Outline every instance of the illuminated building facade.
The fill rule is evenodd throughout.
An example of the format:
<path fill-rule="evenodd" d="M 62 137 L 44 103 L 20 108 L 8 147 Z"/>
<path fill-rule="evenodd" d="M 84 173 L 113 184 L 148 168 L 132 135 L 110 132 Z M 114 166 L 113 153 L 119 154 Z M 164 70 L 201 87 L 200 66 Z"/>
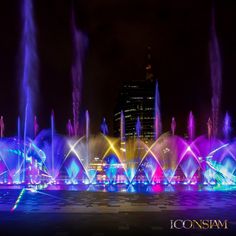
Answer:
<path fill-rule="evenodd" d="M 154 130 L 154 121 L 155 113 L 154 109 L 155 97 L 155 83 L 154 76 L 152 70 L 151 56 L 150 52 L 150 48 L 148 48 L 147 60 L 146 71 L 146 80 L 131 81 L 124 84 L 121 89 L 120 92 L 117 105 L 115 110 L 114 119 L 114 135 L 119 137 L 120 131 L 120 127 L 121 111 L 123 111 L 125 120 L 125 137 L 128 138 L 137 137 L 137 125 L 136 127 L 138 116 L 140 120 L 141 126 L 140 138 L 146 141 L 151 140 L 155 137 Z"/>

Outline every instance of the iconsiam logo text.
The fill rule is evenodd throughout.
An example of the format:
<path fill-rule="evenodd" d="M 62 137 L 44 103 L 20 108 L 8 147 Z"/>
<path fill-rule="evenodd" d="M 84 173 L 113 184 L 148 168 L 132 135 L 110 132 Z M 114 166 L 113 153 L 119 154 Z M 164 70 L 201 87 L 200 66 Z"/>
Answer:
<path fill-rule="evenodd" d="M 175 220 L 170 220 L 170 229 L 179 229 L 177 230 L 184 229 L 200 229 L 204 230 L 219 229 L 228 229 L 228 221 L 226 220 L 222 220 L 216 219 L 212 220 L 206 219 L 193 220 L 187 219 L 185 220 L 177 219 Z"/>

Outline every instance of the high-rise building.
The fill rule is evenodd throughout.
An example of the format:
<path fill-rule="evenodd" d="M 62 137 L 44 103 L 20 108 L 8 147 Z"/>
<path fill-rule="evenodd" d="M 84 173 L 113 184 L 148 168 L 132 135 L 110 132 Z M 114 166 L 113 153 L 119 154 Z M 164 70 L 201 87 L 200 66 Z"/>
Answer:
<path fill-rule="evenodd" d="M 154 121 L 155 113 L 154 109 L 155 103 L 155 82 L 151 60 L 150 48 L 148 48 L 147 61 L 146 68 L 146 78 L 142 80 L 135 81 L 131 81 L 123 84 L 121 88 L 114 116 L 114 133 L 116 136 L 120 136 L 121 112 L 123 110 L 125 121 L 124 127 L 125 131 L 125 137 L 128 138 L 137 137 L 136 125 L 138 116 L 140 120 L 141 126 L 140 138 L 145 141 L 149 140 L 154 139 L 155 134 L 154 127 Z"/>

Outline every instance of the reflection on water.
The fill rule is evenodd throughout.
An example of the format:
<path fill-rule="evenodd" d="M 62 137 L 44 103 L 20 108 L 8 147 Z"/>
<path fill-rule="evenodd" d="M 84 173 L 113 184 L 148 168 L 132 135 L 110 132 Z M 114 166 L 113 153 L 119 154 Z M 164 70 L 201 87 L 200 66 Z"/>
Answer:
<path fill-rule="evenodd" d="M 163 192 L 196 191 L 236 191 L 236 186 L 232 186 L 226 185 L 225 186 L 219 185 L 167 185 L 143 185 L 145 184 L 131 185 L 133 184 L 127 185 L 123 184 L 95 185 L 89 184 L 91 185 L 46 185 L 28 186 L 27 189 L 32 191 L 37 190 L 53 190 L 61 191 L 63 190 L 74 191 L 103 192 L 117 192 L 140 193 L 159 193 Z M 0 184 L 0 190 L 9 189 L 22 189 L 26 186 L 14 185 L 9 185 L 1 186 Z"/>
<path fill-rule="evenodd" d="M 218 185 L 213 186 L 207 185 L 209 186 L 199 185 L 146 185 L 129 185 L 116 184 L 112 185 L 71 185 L 67 186 L 55 185 L 47 186 L 46 189 L 49 190 L 60 190 L 81 191 L 102 192 L 120 192 L 141 193 L 156 193 L 165 192 L 186 191 L 231 191 L 236 190 L 236 186 L 216 186 Z"/>
<path fill-rule="evenodd" d="M 41 189 L 33 187 L 14 188 L 14 186 L 9 186 L 5 189 L 0 189 L 0 212 L 33 212 L 37 213 L 41 212 L 56 213 L 105 213 L 132 212 L 151 212 L 172 211 L 179 210 L 184 211 L 190 209 L 199 209 L 215 212 L 216 208 L 232 210 L 236 207 L 236 201 L 235 203 L 236 193 L 235 188 L 210 186 L 191 186 L 155 185 L 103 185 L 87 185 L 86 189 L 84 185 L 72 185 L 68 186 L 52 185 Z"/>

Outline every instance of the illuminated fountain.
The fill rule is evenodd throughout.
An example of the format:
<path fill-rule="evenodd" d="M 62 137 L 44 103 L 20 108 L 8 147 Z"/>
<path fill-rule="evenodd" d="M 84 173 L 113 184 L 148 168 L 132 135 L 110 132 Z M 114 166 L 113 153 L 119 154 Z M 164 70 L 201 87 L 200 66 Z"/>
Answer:
<path fill-rule="evenodd" d="M 114 138 L 107 136 L 105 132 L 95 136 L 89 134 L 89 115 L 86 111 L 86 134 L 79 138 L 64 136 L 57 133 L 55 127 L 55 117 L 52 111 L 51 118 L 51 128 L 48 130 L 41 130 L 34 139 L 30 139 L 24 144 L 20 134 L 20 120 L 18 117 L 18 133 L 17 137 L 9 138 L 3 136 L 0 140 L 0 184 L 58 184 L 62 185 L 69 184 L 130 184 L 134 185 L 139 184 L 151 185 L 162 184 L 189 184 L 232 185 L 236 184 L 236 142 L 233 138 L 229 142 L 229 133 L 231 128 L 228 114 L 226 116 L 224 125 L 225 135 L 224 142 L 216 138 L 212 138 L 212 125 L 210 119 L 208 122 L 208 134 L 194 138 L 192 126 L 190 138 L 185 139 L 175 134 L 176 123 L 172 118 L 172 130 L 171 134 L 167 133 L 160 135 L 158 139 L 149 144 L 143 141 L 141 137 L 141 122 L 137 118 L 136 131 L 137 137 L 128 139 L 121 135 L 121 138 Z M 121 111 L 121 132 L 124 132 L 124 122 L 125 118 Z M 188 125 L 188 129 L 193 124 L 192 119 L 194 119 L 190 114 L 191 121 Z M 19 179 L 24 170 L 25 180 Z M 22 168 L 24 157 L 26 155 L 25 168 Z"/>

